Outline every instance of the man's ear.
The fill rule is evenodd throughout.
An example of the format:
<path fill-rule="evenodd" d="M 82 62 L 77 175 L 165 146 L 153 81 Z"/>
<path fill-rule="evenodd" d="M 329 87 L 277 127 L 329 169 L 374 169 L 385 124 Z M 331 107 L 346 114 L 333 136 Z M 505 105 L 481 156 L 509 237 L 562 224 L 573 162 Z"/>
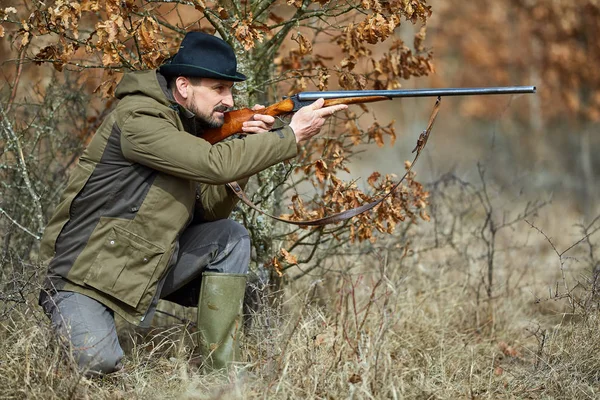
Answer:
<path fill-rule="evenodd" d="M 180 76 L 176 79 L 175 84 L 176 82 L 175 89 L 179 95 L 180 96 L 184 99 L 188 99 L 188 86 L 190 85 L 190 81 L 185 77 Z"/>

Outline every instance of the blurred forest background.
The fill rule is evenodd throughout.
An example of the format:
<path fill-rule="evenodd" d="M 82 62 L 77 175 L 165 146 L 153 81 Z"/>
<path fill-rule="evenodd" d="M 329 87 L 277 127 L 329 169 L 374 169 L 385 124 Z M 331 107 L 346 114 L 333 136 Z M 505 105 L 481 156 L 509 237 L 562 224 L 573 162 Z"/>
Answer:
<path fill-rule="evenodd" d="M 589 66 L 599 55 L 600 47 L 591 39 L 597 30 L 598 8 L 594 2 L 511 1 L 499 3 L 482 1 L 459 4 L 431 2 L 434 12 L 428 22 L 426 46 L 434 52 L 435 74 L 409 81 L 410 87 L 445 87 L 519 85 L 535 85 L 539 91 L 535 96 L 450 98 L 445 100 L 430 151 L 434 166 L 422 173 L 438 173 L 453 169 L 468 174 L 477 161 L 486 161 L 495 180 L 506 183 L 522 178 L 521 184 L 536 193 L 554 193 L 568 206 L 590 218 L 598 211 L 598 192 L 597 177 L 600 160 L 595 156 L 600 142 L 598 131 L 600 113 L 599 72 Z M 420 115 L 413 112 L 415 107 L 423 107 L 423 99 L 385 105 L 407 132 L 419 121 Z M 381 152 L 369 160 L 381 160 Z"/>
<path fill-rule="evenodd" d="M 299 1 L 101 0 L 39 2 L 0 0 L 0 246 L 0 377 L 8 398 L 224 398 L 392 398 L 596 398 L 600 390 L 600 343 L 597 338 L 600 269 L 598 250 L 600 149 L 600 70 L 595 67 L 600 61 L 600 1 L 524 0 L 457 2 L 434 0 Z M 199 374 L 189 363 L 192 312 L 162 303 L 162 309 L 180 318 L 156 318 L 155 330 L 145 332 L 122 326 L 122 343 L 127 349 L 127 367 L 113 379 L 89 380 L 63 355 L 35 301 L 43 269 L 36 260 L 38 241 L 83 147 L 115 103 L 111 96 L 123 71 L 155 68 L 176 51 L 185 32 L 194 28 L 218 34 L 235 47 L 241 70 L 252 78 L 237 87 L 236 105 L 271 104 L 286 95 L 303 90 L 368 89 L 534 85 L 538 94 L 444 98 L 427 147 L 400 189 L 375 211 L 327 229 L 292 229 L 240 208 L 235 216 L 249 227 L 253 241 L 253 284 L 249 289 L 251 321 L 247 327 L 245 379 L 231 375 L 226 385 L 216 376 Z M 413 98 L 355 106 L 332 122 L 321 138 L 306 145 L 296 161 L 263 172 L 253 179 L 252 196 L 263 208 L 295 219 L 321 216 L 373 200 L 398 180 L 429 117 L 435 99 Z"/>

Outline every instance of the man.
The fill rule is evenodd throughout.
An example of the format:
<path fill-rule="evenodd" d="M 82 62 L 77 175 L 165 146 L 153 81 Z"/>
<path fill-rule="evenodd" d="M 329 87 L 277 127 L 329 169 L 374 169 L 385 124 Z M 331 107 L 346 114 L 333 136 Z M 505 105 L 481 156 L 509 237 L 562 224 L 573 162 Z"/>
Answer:
<path fill-rule="evenodd" d="M 119 369 L 123 353 L 115 331 L 114 312 L 135 325 L 148 325 L 161 298 L 199 308 L 198 329 L 201 336 L 200 348 L 208 366 L 223 368 L 236 359 L 237 331 L 250 255 L 248 232 L 241 225 L 227 219 L 237 200 L 223 184 L 236 180 L 243 185 L 251 175 L 296 155 L 298 143 L 318 133 L 326 118 L 347 106 L 323 107 L 322 99 L 298 111 L 286 127 L 273 132 L 274 117 L 258 115 L 243 125 L 247 137 L 211 145 L 201 137 L 203 128 L 222 126 L 225 111 L 233 106 L 232 90 L 234 83 L 247 79 L 237 69 L 235 55 L 227 43 L 213 36 L 192 31 L 186 35 L 177 54 L 157 71 L 145 71 L 126 74 L 118 86 L 116 96 L 121 101 L 98 130 L 73 171 L 63 197 L 45 231 L 40 250 L 40 259 L 48 265 L 48 274 L 39 300 L 58 332 L 67 339 L 80 366 L 96 373 L 109 373 Z"/>

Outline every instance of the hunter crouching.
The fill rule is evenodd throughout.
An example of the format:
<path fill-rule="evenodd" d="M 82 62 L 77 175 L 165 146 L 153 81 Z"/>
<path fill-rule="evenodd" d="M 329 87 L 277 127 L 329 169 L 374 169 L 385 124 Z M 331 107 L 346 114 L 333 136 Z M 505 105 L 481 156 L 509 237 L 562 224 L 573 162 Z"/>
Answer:
<path fill-rule="evenodd" d="M 238 359 L 237 333 L 245 289 L 251 246 L 245 227 L 227 218 L 238 200 L 224 184 L 236 180 L 243 186 L 250 176 L 277 163 L 296 156 L 298 143 L 317 134 L 327 118 L 346 105 L 323 107 L 322 99 L 298 111 L 287 126 L 273 131 L 274 117 L 259 114 L 243 125 L 245 137 L 212 145 L 202 138 L 203 129 L 223 126 L 224 112 L 234 107 L 232 92 L 235 82 L 247 79 L 237 69 L 236 58 L 230 46 L 219 38 L 197 31 L 186 35 L 177 54 L 159 69 L 126 74 L 117 87 L 116 96 L 120 101 L 114 111 L 105 119 L 73 170 L 61 201 L 44 233 L 39 257 L 48 269 L 40 302 L 57 333 L 68 341 L 70 350 L 81 368 L 92 373 L 105 374 L 121 369 L 124 354 L 118 340 L 114 319 L 115 313 L 134 325 L 149 326 L 160 298 L 198 308 L 199 349 L 207 368 L 222 369 Z"/>

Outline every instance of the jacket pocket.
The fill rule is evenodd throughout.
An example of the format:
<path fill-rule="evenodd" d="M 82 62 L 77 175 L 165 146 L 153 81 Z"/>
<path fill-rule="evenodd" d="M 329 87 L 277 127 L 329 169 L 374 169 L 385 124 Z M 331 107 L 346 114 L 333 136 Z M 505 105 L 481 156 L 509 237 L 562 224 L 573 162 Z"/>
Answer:
<path fill-rule="evenodd" d="M 150 283 L 158 278 L 155 273 L 165 250 L 149 242 L 141 237 L 118 226 L 114 226 L 106 237 L 98 255 L 85 278 L 84 283 L 113 297 L 118 300 L 136 308 Z"/>

